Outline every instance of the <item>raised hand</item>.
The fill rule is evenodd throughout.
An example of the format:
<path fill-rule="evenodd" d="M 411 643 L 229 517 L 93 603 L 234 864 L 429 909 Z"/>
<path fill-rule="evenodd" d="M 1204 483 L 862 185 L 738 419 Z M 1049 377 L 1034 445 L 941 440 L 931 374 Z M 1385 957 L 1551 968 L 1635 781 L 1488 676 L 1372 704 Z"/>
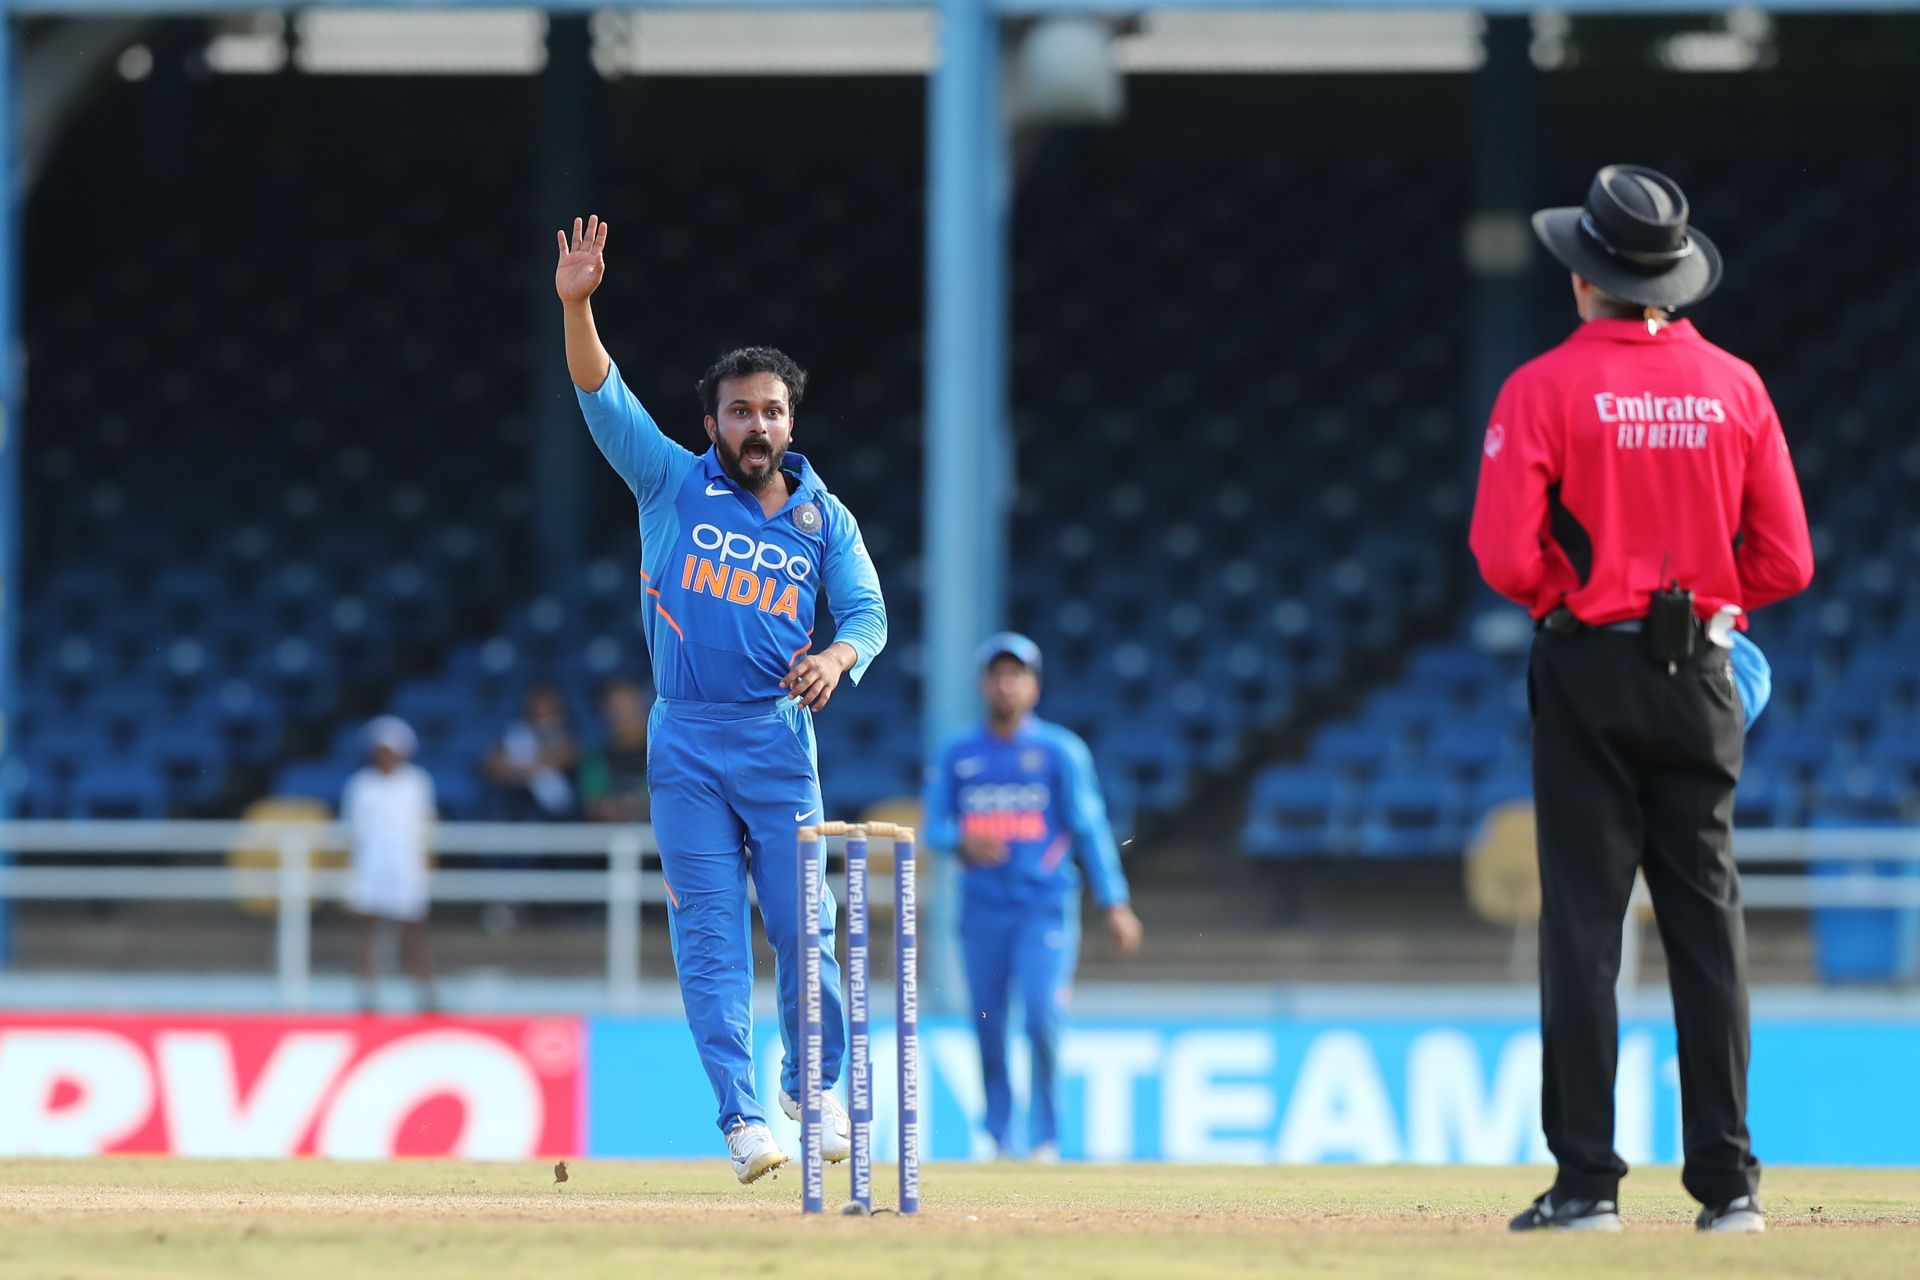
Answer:
<path fill-rule="evenodd" d="M 571 243 L 565 231 L 556 232 L 560 254 L 555 275 L 556 292 L 563 303 L 584 302 L 601 283 L 605 273 L 604 249 L 608 234 L 608 225 L 595 215 L 589 217 L 584 224 L 577 216 L 573 221 Z"/>

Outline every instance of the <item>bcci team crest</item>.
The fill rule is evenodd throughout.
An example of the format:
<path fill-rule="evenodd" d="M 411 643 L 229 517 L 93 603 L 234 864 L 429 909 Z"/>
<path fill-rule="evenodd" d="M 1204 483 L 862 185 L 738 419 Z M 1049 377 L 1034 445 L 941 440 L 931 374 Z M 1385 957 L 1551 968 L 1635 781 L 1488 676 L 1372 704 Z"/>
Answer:
<path fill-rule="evenodd" d="M 820 529 L 822 517 L 818 507 L 811 502 L 804 502 L 796 508 L 793 514 L 794 524 L 803 533 L 814 533 Z"/>
<path fill-rule="evenodd" d="M 1029 774 L 1041 772 L 1045 762 L 1042 753 L 1037 750 L 1030 749 L 1022 752 L 1019 761 L 1020 766 L 1023 771 Z"/>

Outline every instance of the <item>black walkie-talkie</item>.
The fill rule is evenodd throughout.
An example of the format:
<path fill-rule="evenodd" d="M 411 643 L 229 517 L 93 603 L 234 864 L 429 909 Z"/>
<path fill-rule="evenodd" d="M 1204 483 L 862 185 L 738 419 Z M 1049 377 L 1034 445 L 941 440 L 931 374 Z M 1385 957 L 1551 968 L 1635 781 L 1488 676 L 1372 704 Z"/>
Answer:
<path fill-rule="evenodd" d="M 1692 657 L 1697 633 L 1693 593 L 1680 587 L 1677 579 L 1668 579 L 1666 570 L 1670 560 L 1670 553 L 1663 563 L 1661 578 L 1666 579 L 1667 585 L 1651 594 L 1644 630 L 1653 657 L 1667 666 L 1670 675 L 1676 674 L 1679 664 Z"/>

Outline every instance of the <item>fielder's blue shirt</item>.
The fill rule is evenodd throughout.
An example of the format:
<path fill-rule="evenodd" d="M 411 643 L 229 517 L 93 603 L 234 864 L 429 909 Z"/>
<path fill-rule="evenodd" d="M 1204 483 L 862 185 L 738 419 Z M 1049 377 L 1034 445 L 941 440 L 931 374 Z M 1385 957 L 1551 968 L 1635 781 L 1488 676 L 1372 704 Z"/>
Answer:
<path fill-rule="evenodd" d="M 596 392 L 575 390 L 595 443 L 638 500 L 645 599 L 645 629 L 656 692 L 665 699 L 734 704 L 786 697 L 780 683 L 795 660 L 812 648 L 819 592 L 824 589 L 838 628 L 833 639 L 850 645 L 857 656 L 848 676 L 857 684 L 887 640 L 887 620 L 879 581 L 854 518 L 799 453 L 788 452 L 782 469 L 797 481 L 785 505 L 772 518 L 765 515 L 758 499 L 727 476 L 713 448 L 698 456 L 666 437 L 628 388 L 614 365 Z"/>
<path fill-rule="evenodd" d="M 972 835 L 1005 841 L 1010 851 L 1007 863 L 993 867 L 966 866 L 968 893 L 985 892 L 1011 900 L 1044 901 L 1079 892 L 1083 869 L 1100 907 L 1128 903 L 1129 893 L 1090 752 L 1080 737 L 1064 727 L 1030 715 L 1008 739 L 982 725 L 951 740 L 931 771 L 925 803 L 928 842 L 936 849 L 956 850 L 963 836 Z"/>

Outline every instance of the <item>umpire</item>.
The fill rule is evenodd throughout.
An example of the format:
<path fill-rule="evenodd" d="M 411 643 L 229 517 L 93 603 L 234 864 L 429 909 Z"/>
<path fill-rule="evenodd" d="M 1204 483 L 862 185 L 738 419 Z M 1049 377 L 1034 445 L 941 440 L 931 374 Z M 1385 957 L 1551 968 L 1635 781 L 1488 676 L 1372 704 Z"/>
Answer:
<path fill-rule="evenodd" d="M 1653 169 L 1615 164 L 1598 171 L 1583 208 L 1544 209 L 1532 217 L 1536 234 L 1569 272 L 1581 324 L 1569 339 L 1518 369 L 1501 389 L 1486 432 L 1470 543 L 1487 583 L 1530 610 L 1538 629 L 1528 674 L 1542 903 L 1543 1130 L 1559 1167 L 1553 1187 L 1511 1221 L 1512 1229 L 1618 1230 L 1617 1189 L 1627 1167 L 1613 1148 L 1618 1027 L 1614 992 L 1624 919 L 1637 868 L 1644 869 L 1668 960 L 1678 1036 L 1687 1190 L 1704 1205 L 1695 1225 L 1711 1232 L 1764 1230 L 1745 1112 L 1749 1045 L 1745 934 L 1731 840 L 1732 801 L 1742 762 L 1743 715 L 1729 665 L 1730 636 L 1751 610 L 1804 590 L 1813 570 L 1802 499 L 1777 414 L 1753 368 L 1707 341 L 1674 311 L 1704 299 L 1721 281 L 1722 255 L 1690 222 L 1680 186 Z"/>

